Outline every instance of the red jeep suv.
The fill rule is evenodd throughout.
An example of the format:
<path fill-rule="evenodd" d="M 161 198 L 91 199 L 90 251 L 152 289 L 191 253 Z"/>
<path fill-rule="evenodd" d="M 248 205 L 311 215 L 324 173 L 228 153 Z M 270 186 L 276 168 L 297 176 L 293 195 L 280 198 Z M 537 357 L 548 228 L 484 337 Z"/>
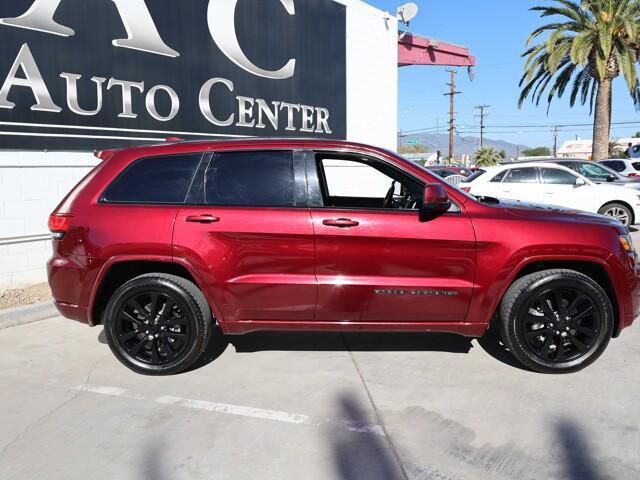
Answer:
<path fill-rule="evenodd" d="M 232 335 L 264 330 L 336 332 L 353 331 L 449 332 L 480 338 L 491 328 L 499 331 L 508 350 L 525 366 L 538 372 L 575 372 L 599 358 L 612 338 L 631 325 L 640 308 L 640 269 L 630 236 L 619 222 L 604 216 L 469 196 L 426 170 L 390 152 L 365 145 L 327 140 L 244 139 L 212 142 L 181 142 L 102 152 L 102 162 L 68 194 L 50 217 L 54 254 L 48 264 L 49 280 L 57 307 L 64 316 L 93 326 L 103 324 L 110 349 L 123 364 L 140 374 L 175 374 L 190 367 L 210 343 L 222 339 L 213 330 Z"/>

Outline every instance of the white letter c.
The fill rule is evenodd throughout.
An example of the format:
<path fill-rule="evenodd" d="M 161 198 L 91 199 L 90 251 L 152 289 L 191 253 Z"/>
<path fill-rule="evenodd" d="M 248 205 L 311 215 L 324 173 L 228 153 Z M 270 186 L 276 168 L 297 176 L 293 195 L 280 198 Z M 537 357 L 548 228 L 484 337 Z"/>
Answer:
<path fill-rule="evenodd" d="M 296 60 L 290 58 L 285 66 L 276 71 L 264 70 L 254 64 L 246 57 L 239 44 L 235 29 L 235 13 L 237 4 L 237 0 L 210 0 L 208 10 L 208 23 L 210 32 L 214 41 L 220 50 L 232 61 L 241 68 L 254 75 L 271 79 L 286 79 L 294 76 Z M 294 0 L 279 0 L 286 10 L 289 15 L 295 15 Z"/>

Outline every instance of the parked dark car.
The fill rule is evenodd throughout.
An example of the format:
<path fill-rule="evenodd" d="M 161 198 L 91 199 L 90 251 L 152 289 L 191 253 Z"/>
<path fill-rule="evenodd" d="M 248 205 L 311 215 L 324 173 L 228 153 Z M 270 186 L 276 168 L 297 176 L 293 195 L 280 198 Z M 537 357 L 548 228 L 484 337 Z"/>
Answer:
<path fill-rule="evenodd" d="M 123 364 L 136 372 L 154 375 L 175 374 L 191 367 L 211 342 L 221 342 L 221 334 L 235 335 L 262 330 L 335 332 L 354 331 L 448 332 L 479 338 L 492 328 L 499 332 L 510 353 L 527 367 L 540 372 L 565 373 L 585 368 L 600 356 L 612 338 L 631 325 L 640 310 L 640 268 L 631 237 L 620 223 L 608 217 L 544 207 L 476 199 L 416 165 L 388 151 L 360 144 L 327 140 L 246 139 L 214 142 L 178 142 L 102 153 L 102 162 L 68 194 L 49 218 L 54 253 L 48 264 L 49 281 L 57 308 L 64 316 L 94 326 L 102 323 L 110 349 Z M 379 181 L 377 194 L 364 197 L 355 190 L 366 168 Z M 350 163 L 359 174 L 345 181 L 344 165 Z"/>
<path fill-rule="evenodd" d="M 458 175 L 459 175 L 459 172 L 455 170 L 450 168 L 434 167 L 427 167 L 428 170 L 433 173 L 444 179 L 451 176 Z"/>

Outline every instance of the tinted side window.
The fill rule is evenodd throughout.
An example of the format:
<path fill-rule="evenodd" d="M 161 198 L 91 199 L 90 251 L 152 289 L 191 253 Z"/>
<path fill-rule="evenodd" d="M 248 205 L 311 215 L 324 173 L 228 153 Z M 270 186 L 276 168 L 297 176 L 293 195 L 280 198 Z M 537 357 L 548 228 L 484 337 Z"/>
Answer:
<path fill-rule="evenodd" d="M 528 168 L 516 168 L 509 170 L 508 174 L 505 180 L 506 183 L 538 183 L 537 175 L 535 168 L 530 167 Z"/>
<path fill-rule="evenodd" d="M 617 161 L 604 161 L 603 164 L 608 167 L 618 172 L 621 172 L 625 170 L 625 166 L 623 162 Z"/>
<path fill-rule="evenodd" d="M 577 177 L 570 173 L 563 170 L 550 168 L 542 168 L 542 175 L 543 183 L 547 184 L 566 185 L 575 185 Z"/>
<path fill-rule="evenodd" d="M 292 152 L 276 151 L 259 152 L 249 151 L 244 152 L 219 153 L 214 156 L 205 176 L 205 203 L 213 205 L 246 206 L 266 206 L 283 207 L 294 206 L 294 188 L 293 157 Z"/>
<path fill-rule="evenodd" d="M 636 162 L 632 163 L 632 165 L 635 170 L 640 170 L 640 162 Z"/>
<path fill-rule="evenodd" d="M 507 173 L 508 173 L 508 170 L 504 170 L 492 178 L 490 182 L 494 182 L 497 183 L 502 182 L 502 181 Z"/>
<path fill-rule="evenodd" d="M 135 162 L 122 173 L 109 187 L 103 197 L 103 201 L 118 203 L 140 203 L 163 204 L 184 203 L 190 185 L 196 169 L 202 156 L 200 153 L 191 154 L 144 158 Z"/>

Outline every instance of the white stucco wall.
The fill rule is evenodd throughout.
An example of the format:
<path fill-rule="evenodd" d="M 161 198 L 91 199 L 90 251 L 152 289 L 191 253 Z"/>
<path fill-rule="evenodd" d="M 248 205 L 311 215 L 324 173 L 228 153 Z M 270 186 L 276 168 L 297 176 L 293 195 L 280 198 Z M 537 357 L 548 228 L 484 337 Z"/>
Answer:
<path fill-rule="evenodd" d="M 51 253 L 47 224 L 49 214 L 66 194 L 98 161 L 91 153 L 2 151 L 2 140 L 0 137 L 0 289 L 17 288 L 46 281 L 45 264 Z M 359 0 L 335 0 L 347 6 L 347 140 L 372 144 L 392 149 L 396 149 L 397 115 L 397 25 L 396 18 Z"/>
<path fill-rule="evenodd" d="M 395 16 L 377 9 L 359 0 L 336 0 L 347 6 L 347 134 L 348 140 L 371 144 L 395 150 L 397 146 L 397 118 L 398 84 L 397 64 L 398 58 L 397 31 L 397 21 Z"/>
<path fill-rule="evenodd" d="M 0 290 L 8 288 L 17 288 L 45 281 L 45 263 L 52 253 L 47 228 L 48 216 L 66 194 L 98 161 L 91 153 L 0 151 Z"/>

